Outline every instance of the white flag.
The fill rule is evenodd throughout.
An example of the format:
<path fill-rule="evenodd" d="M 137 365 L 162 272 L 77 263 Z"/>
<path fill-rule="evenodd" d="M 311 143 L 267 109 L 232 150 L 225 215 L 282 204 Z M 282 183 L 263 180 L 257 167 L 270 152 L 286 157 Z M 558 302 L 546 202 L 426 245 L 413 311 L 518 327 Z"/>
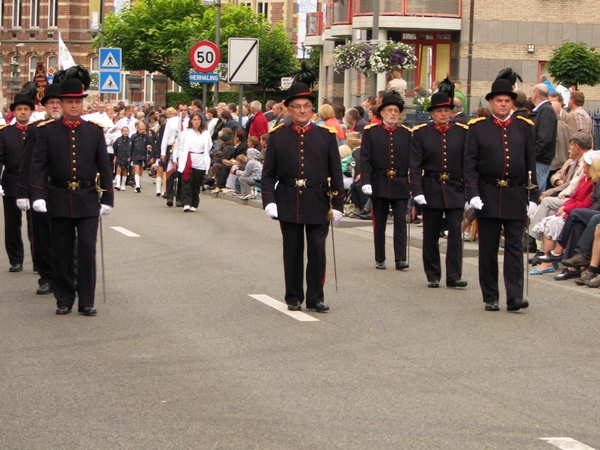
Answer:
<path fill-rule="evenodd" d="M 59 60 L 58 62 L 62 69 L 64 70 L 76 65 L 74 60 L 66 46 L 63 41 L 60 32 L 59 34 Z"/>

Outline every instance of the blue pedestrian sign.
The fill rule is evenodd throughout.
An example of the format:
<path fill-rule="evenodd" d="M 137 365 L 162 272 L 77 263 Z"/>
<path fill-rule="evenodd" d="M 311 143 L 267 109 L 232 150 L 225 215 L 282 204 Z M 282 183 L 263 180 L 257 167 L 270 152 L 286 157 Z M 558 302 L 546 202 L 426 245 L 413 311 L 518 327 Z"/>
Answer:
<path fill-rule="evenodd" d="M 121 79 L 120 72 L 103 72 L 101 71 L 99 75 L 99 93 L 121 93 Z"/>
<path fill-rule="evenodd" d="M 122 48 L 100 48 L 99 53 L 100 71 L 118 71 L 122 70 Z"/>
<path fill-rule="evenodd" d="M 220 75 L 217 73 L 209 73 L 189 72 L 189 83 L 219 83 L 220 79 Z"/>

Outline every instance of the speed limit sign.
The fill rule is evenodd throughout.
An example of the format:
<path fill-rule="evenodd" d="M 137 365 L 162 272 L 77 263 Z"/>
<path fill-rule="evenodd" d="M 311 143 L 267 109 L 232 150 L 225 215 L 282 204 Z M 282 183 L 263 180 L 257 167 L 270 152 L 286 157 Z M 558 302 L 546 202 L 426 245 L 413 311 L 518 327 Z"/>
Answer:
<path fill-rule="evenodd" d="M 200 41 L 193 46 L 190 53 L 190 62 L 195 69 L 200 72 L 211 72 L 217 67 L 220 62 L 220 52 L 218 47 L 213 42 L 207 41 Z"/>

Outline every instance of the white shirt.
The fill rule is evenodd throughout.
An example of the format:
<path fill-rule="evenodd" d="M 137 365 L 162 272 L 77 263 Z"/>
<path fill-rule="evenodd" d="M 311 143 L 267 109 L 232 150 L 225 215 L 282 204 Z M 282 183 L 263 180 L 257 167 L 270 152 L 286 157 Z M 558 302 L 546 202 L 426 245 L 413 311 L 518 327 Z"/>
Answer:
<path fill-rule="evenodd" d="M 179 163 L 178 172 L 184 172 L 189 153 L 191 156 L 192 168 L 200 170 L 208 170 L 210 166 L 210 151 L 213 145 L 211 136 L 207 130 L 198 133 L 193 130 L 188 128 L 181 133 L 177 146 L 177 153 L 173 156 L 179 158 Z"/>
<path fill-rule="evenodd" d="M 183 125 L 180 116 L 175 116 L 168 119 L 165 126 L 164 133 L 161 144 L 161 156 L 166 156 L 167 146 L 172 145 L 183 128 L 183 130 L 187 129 L 189 119 L 190 118 L 186 116 L 183 120 Z"/>
<path fill-rule="evenodd" d="M 116 124 L 117 130 L 120 132 L 123 127 L 127 126 L 129 130 L 131 135 L 136 132 L 135 127 L 136 120 L 132 115 L 130 118 L 124 117 L 119 120 Z"/>

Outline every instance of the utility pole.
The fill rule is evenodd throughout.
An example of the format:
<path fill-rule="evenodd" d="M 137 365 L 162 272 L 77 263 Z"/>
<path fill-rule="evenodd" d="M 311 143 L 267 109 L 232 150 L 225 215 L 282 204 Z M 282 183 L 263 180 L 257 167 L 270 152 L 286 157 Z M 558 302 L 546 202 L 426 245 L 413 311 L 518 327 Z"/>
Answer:
<path fill-rule="evenodd" d="M 372 33 L 372 37 L 371 41 L 372 47 L 376 47 L 378 43 L 379 37 L 379 1 L 377 0 L 373 2 L 373 18 Z M 371 75 L 371 96 L 375 97 L 377 94 L 377 74 L 373 73 Z"/>
<path fill-rule="evenodd" d="M 216 0 L 216 33 L 215 42 L 216 46 L 220 49 L 220 38 L 221 16 L 221 0 Z M 219 101 L 219 83 L 215 83 L 214 94 L 214 106 L 215 108 Z"/>

